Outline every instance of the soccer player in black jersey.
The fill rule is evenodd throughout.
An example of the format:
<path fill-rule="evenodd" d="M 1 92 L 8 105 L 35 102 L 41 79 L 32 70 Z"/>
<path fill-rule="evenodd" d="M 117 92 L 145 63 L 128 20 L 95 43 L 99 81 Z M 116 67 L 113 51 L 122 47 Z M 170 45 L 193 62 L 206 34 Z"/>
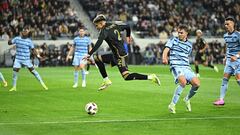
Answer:
<path fill-rule="evenodd" d="M 207 42 L 202 38 L 202 34 L 203 34 L 201 30 L 197 30 L 196 33 L 196 41 L 195 45 L 197 46 L 197 51 L 195 56 L 195 60 L 194 65 L 195 63 L 195 70 L 198 78 L 199 76 L 200 78 L 199 70 L 199 66 L 197 65 L 202 64 L 205 66 L 207 66 L 213 69 L 217 72 L 218 72 L 218 68 L 216 66 L 212 65 L 211 61 L 209 61 L 208 56 L 209 58 L 209 53 L 207 52 L 208 46 Z"/>
<path fill-rule="evenodd" d="M 126 62 L 127 56 L 127 52 L 126 52 L 123 44 L 124 42 L 121 36 L 120 32 L 126 30 L 127 42 L 130 43 L 130 37 L 131 31 L 129 26 L 127 25 L 120 25 L 112 23 L 107 23 L 106 20 L 105 16 L 101 14 L 99 14 L 94 18 L 93 22 L 98 30 L 100 30 L 100 33 L 97 41 L 95 45 L 85 58 L 85 59 L 89 59 L 92 54 L 100 47 L 104 39 L 106 41 L 112 51 L 112 54 L 98 55 L 94 55 L 95 64 L 96 63 L 103 78 L 103 82 L 99 89 L 100 90 L 102 90 L 106 88 L 112 84 L 112 83 L 108 77 L 105 67 L 104 63 L 111 64 L 111 66 L 117 66 L 122 76 L 125 80 L 151 80 L 159 85 L 160 85 L 160 82 L 158 78 L 155 74 L 147 75 L 145 75 L 137 73 L 130 73 Z"/>

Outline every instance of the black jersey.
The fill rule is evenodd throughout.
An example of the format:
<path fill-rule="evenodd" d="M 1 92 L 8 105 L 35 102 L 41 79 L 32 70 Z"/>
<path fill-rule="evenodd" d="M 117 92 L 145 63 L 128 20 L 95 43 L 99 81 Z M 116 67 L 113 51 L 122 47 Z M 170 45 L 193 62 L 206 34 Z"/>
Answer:
<path fill-rule="evenodd" d="M 198 38 L 196 39 L 196 43 L 197 49 L 196 47 L 197 51 L 198 52 L 204 48 L 206 44 L 206 41 L 202 38 Z"/>
<path fill-rule="evenodd" d="M 89 53 L 89 55 L 91 55 L 99 48 L 103 41 L 104 40 L 106 41 L 113 53 L 115 57 L 122 57 L 127 56 L 127 54 L 124 47 L 124 42 L 121 36 L 120 32 L 126 30 L 127 33 L 126 34 L 127 37 L 130 37 L 131 31 L 129 26 L 127 25 L 120 25 L 112 23 L 106 23 L 105 27 L 102 30 L 101 28 L 100 34 L 97 41 L 95 45 Z"/>

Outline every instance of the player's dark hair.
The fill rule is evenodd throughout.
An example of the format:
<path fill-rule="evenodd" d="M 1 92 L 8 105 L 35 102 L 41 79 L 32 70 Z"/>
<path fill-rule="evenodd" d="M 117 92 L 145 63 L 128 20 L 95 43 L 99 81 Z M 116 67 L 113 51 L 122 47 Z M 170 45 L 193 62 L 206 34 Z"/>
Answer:
<path fill-rule="evenodd" d="M 228 16 L 230 17 L 225 18 L 225 21 L 230 21 L 234 22 L 235 25 L 235 20 L 232 16 Z"/>
<path fill-rule="evenodd" d="M 189 32 L 189 30 L 187 25 L 181 24 L 178 26 L 178 29 L 185 30 L 188 34 Z"/>
<path fill-rule="evenodd" d="M 93 23 L 97 23 L 101 21 L 106 21 L 106 17 L 102 14 L 97 15 L 94 19 L 93 22 Z"/>

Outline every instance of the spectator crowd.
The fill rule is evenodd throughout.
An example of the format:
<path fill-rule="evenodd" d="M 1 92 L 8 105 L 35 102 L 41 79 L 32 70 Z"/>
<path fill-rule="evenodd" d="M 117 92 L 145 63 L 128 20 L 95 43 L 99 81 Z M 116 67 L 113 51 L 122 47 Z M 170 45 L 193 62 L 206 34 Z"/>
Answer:
<path fill-rule="evenodd" d="M 76 11 L 70 7 L 70 3 L 69 0 L 0 0 L 0 40 L 7 40 L 12 37 L 17 36 L 24 26 L 29 26 L 31 29 L 31 34 L 33 39 L 46 39 L 44 40 L 52 39 L 54 40 L 60 38 L 67 38 L 72 37 L 77 34 L 77 28 L 83 25 L 76 15 Z"/>
<path fill-rule="evenodd" d="M 106 15 L 109 20 L 114 21 L 120 21 L 125 22 L 131 25 L 135 32 L 141 37 L 159 37 L 160 35 L 168 38 L 179 24 L 182 23 L 189 25 L 192 33 L 195 33 L 196 29 L 201 29 L 208 36 L 222 36 L 224 32 L 224 27 L 223 25 L 225 17 L 232 15 L 235 19 L 240 27 L 240 0 L 95 0 L 94 2 L 89 0 L 79 0 L 82 4 L 86 11 L 88 11 L 90 18 L 93 19 L 97 14 L 102 13 Z"/>

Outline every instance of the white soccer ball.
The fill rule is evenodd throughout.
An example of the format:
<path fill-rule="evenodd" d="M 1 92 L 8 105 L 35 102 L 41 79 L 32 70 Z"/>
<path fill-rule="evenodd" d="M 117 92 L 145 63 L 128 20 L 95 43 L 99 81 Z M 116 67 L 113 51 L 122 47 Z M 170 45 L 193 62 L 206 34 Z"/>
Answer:
<path fill-rule="evenodd" d="M 85 107 L 85 111 L 90 115 L 95 115 L 97 113 L 98 109 L 97 104 L 93 102 L 88 102 L 90 103 L 87 103 Z"/>

